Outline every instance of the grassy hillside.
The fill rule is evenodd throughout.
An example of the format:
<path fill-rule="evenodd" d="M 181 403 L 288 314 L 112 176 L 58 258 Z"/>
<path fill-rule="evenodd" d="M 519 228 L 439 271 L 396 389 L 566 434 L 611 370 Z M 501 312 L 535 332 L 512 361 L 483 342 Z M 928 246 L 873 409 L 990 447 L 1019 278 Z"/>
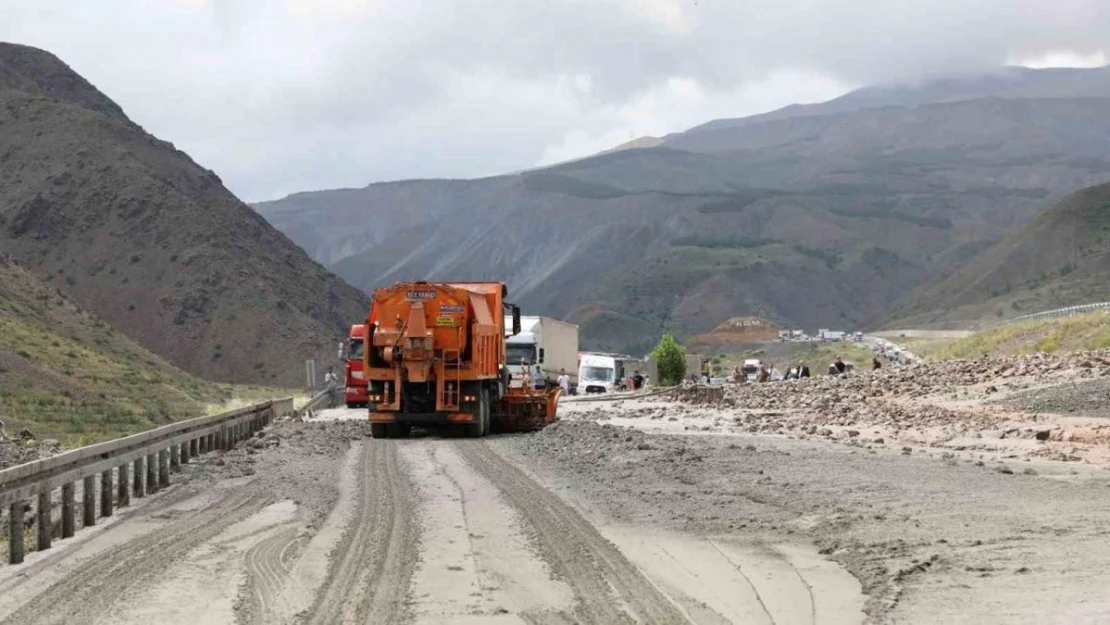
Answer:
<path fill-rule="evenodd" d="M 947 277 L 917 293 L 895 311 L 893 325 L 916 327 L 952 320 L 998 319 L 1074 305 L 1110 300 L 1110 282 L 1107 277 L 1110 266 L 1110 185 L 1099 185 L 1074 193 L 1045 211 L 1031 223 L 1014 231 L 997 244 L 985 250 Z"/>
<path fill-rule="evenodd" d="M 195 375 L 226 381 L 274 385 L 300 383 L 305 358 L 332 359 L 336 339 L 345 336 L 351 322 L 364 316 L 369 305 L 367 296 L 334 276 L 224 188 L 218 176 L 130 121 L 119 107 L 48 52 L 0 42 L 0 248 L 49 279 L 52 285 L 140 344 Z"/>
<path fill-rule="evenodd" d="M 86 444 L 148 429 L 171 421 L 198 416 L 235 402 L 276 396 L 280 391 L 255 387 L 236 387 L 203 381 L 184 372 L 145 349 L 2 255 L 0 255 L 0 416 L 13 436 L 25 427 L 39 438 L 56 438 L 68 445 Z"/>
<path fill-rule="evenodd" d="M 1095 313 L 1087 315 L 1046 321 L 1017 322 L 985 330 L 966 338 L 951 341 L 928 354 L 928 358 L 939 360 L 957 358 L 979 358 L 984 356 L 1017 355 L 1045 352 L 1088 350 L 1110 348 L 1110 315 L 1103 313 Z"/>

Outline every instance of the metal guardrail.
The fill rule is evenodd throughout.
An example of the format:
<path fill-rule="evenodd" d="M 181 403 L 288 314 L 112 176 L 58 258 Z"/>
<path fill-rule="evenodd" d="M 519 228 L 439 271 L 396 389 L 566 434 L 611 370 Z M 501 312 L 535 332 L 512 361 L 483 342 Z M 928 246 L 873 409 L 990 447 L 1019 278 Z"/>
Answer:
<path fill-rule="evenodd" d="M 1025 315 L 999 322 L 999 325 L 1005 325 L 1027 321 L 1034 321 L 1067 317 L 1081 315 L 1099 311 L 1110 310 L 1110 302 L 1101 302 L 1063 308 Z"/>
<path fill-rule="evenodd" d="M 326 389 L 313 396 L 302 406 L 295 411 L 297 416 L 302 416 L 310 413 L 325 407 L 328 402 L 329 395 L 329 391 Z"/>
<path fill-rule="evenodd" d="M 56 529 L 52 519 L 52 491 L 61 488 L 61 538 L 73 537 L 76 527 L 75 484 L 83 481 L 83 511 L 81 518 L 85 527 L 95 525 L 98 516 L 96 495 L 99 491 L 99 517 L 107 517 L 113 515 L 113 505 L 128 506 L 133 495 L 138 499 L 168 486 L 171 472 L 176 472 L 193 457 L 214 451 L 232 449 L 240 441 L 245 440 L 280 416 L 294 413 L 292 397 L 260 403 L 220 414 L 183 421 L 119 439 L 72 450 L 47 458 L 16 466 L 0 471 L 0 511 L 6 505 L 9 509 L 9 563 L 23 563 L 27 505 L 26 499 L 37 495 L 37 550 L 49 549 Z M 99 490 L 96 482 L 100 475 Z"/>

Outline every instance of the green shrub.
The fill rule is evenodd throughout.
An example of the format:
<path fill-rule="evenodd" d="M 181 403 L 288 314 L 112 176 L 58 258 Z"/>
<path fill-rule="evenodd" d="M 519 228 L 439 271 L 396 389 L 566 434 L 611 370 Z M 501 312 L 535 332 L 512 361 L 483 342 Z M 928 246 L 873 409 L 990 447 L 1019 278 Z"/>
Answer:
<path fill-rule="evenodd" d="M 656 361 L 659 379 L 662 385 L 673 385 L 680 384 L 686 375 L 685 349 L 674 338 L 672 334 L 668 333 L 663 335 L 659 343 L 653 350 L 653 357 Z"/>

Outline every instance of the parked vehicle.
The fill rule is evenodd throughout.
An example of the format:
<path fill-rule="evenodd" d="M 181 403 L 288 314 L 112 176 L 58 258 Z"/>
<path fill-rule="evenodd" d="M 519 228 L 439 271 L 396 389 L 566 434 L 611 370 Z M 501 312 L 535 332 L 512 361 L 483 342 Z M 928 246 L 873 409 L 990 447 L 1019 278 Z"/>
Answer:
<path fill-rule="evenodd" d="M 565 370 L 570 379 L 572 393 L 577 386 L 579 369 L 578 346 L 578 326 L 549 317 L 535 316 L 521 317 L 521 332 L 508 338 L 506 342 L 506 362 L 512 377 L 511 385 L 515 387 L 522 384 L 526 369 L 531 374 L 533 388 L 556 388 L 561 371 Z M 506 325 L 511 328 L 511 318 L 506 317 Z"/>
<path fill-rule="evenodd" d="M 345 400 L 347 408 L 359 408 L 368 406 L 367 389 L 367 382 L 364 375 L 363 364 L 363 351 L 366 333 L 366 324 L 357 324 L 352 326 L 345 352 Z"/>
<path fill-rule="evenodd" d="M 577 390 L 579 394 L 606 393 L 616 391 L 618 385 L 622 385 L 625 376 L 623 361 L 611 355 L 607 355 L 586 353 L 581 356 L 579 364 Z"/>

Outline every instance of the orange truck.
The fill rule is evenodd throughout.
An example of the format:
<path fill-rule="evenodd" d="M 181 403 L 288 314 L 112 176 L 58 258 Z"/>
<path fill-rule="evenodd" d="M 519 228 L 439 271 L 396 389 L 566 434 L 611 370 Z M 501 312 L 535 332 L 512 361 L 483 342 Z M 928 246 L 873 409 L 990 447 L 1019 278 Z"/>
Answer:
<path fill-rule="evenodd" d="M 366 324 L 356 324 L 351 326 L 350 334 L 346 351 L 345 380 L 345 401 L 348 408 L 366 407 L 368 403 L 367 394 L 367 383 L 363 371 L 363 355 L 366 332 Z"/>
<path fill-rule="evenodd" d="M 435 283 L 420 281 L 402 282 L 375 290 L 366 328 L 366 347 L 363 351 L 363 372 L 368 384 L 369 419 L 373 438 L 408 436 L 413 425 L 457 427 L 468 437 L 481 437 L 492 431 L 518 431 L 539 428 L 554 420 L 559 389 L 513 388 L 506 364 L 506 338 L 520 332 L 520 308 L 506 302 L 507 286 L 500 282 Z M 512 327 L 506 328 L 506 310 Z"/>

